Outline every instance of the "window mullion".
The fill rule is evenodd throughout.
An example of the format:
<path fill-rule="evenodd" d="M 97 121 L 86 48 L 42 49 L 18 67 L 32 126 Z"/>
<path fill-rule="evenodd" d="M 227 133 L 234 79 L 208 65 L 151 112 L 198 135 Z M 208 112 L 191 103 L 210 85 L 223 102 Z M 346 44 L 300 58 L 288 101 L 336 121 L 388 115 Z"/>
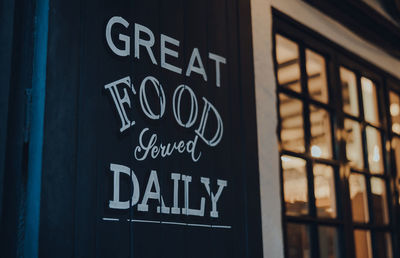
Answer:
<path fill-rule="evenodd" d="M 300 59 L 301 85 L 302 90 L 302 94 L 304 97 L 303 103 L 304 119 L 304 123 L 305 149 L 307 154 L 311 156 L 311 120 L 310 105 L 309 101 L 310 97 L 308 87 L 308 78 L 306 64 L 306 56 L 304 44 L 299 43 Z M 314 189 L 314 185 L 313 160 L 308 159 L 306 168 L 307 168 L 308 193 L 309 199 L 309 212 L 311 217 L 316 218 L 317 216 L 315 196 Z M 309 231 L 311 241 L 310 245 L 311 251 L 311 257 L 315 258 L 319 257 L 319 244 L 318 229 L 318 225 L 315 221 L 310 224 Z"/>

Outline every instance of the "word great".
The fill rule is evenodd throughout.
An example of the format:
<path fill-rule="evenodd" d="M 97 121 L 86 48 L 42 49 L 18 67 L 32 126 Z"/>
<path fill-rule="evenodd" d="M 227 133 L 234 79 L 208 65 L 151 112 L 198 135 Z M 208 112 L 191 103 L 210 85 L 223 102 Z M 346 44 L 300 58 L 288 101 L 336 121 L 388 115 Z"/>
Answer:
<path fill-rule="evenodd" d="M 117 56 L 129 56 L 131 53 L 131 44 L 130 37 L 125 34 L 118 34 L 118 38 L 119 42 L 116 44 L 113 39 L 112 34 L 114 26 L 122 26 L 128 29 L 130 24 L 123 17 L 115 16 L 110 18 L 106 26 L 106 40 L 109 47 Z M 155 37 L 153 32 L 148 28 L 142 25 L 135 23 L 134 26 L 134 57 L 140 60 L 141 49 L 145 49 L 153 64 L 158 65 L 158 63 L 153 52 L 153 47 L 155 43 Z M 172 48 L 179 48 L 180 44 L 179 40 L 173 38 L 163 34 L 160 34 L 160 63 L 161 67 L 178 74 L 182 74 L 182 69 L 171 63 L 167 62 L 167 57 L 170 59 L 174 58 L 179 59 L 179 52 Z M 192 72 L 196 73 L 202 76 L 204 81 L 207 81 L 207 76 L 200 53 L 199 52 L 198 48 L 193 48 L 191 55 L 185 74 L 189 78 Z M 223 57 L 213 53 L 209 52 L 207 57 L 211 60 L 215 62 L 216 86 L 220 88 L 221 82 L 221 64 L 226 64 L 226 59 Z M 121 41 L 123 47 L 118 48 L 117 45 L 121 45 Z M 142 37 L 144 33 L 146 37 Z M 168 42 L 170 46 L 166 46 Z"/>
<path fill-rule="evenodd" d="M 200 202 L 200 206 L 198 209 L 190 208 L 190 184 L 192 181 L 192 177 L 190 176 L 177 173 L 171 173 L 170 179 L 173 181 L 173 187 L 172 206 L 167 206 L 162 195 L 157 173 L 157 170 L 151 170 L 147 183 L 144 194 L 140 202 L 140 184 L 133 170 L 126 166 L 112 163 L 110 165 L 110 170 L 113 174 L 113 200 L 109 200 L 109 208 L 114 209 L 129 209 L 129 208 L 137 205 L 137 210 L 143 212 L 149 212 L 149 200 L 155 200 L 159 202 L 156 208 L 157 213 L 196 216 L 205 217 L 205 207 L 206 197 L 201 197 Z M 218 218 L 219 214 L 217 205 L 224 188 L 227 187 L 227 181 L 218 179 L 217 181 L 218 189 L 216 193 L 211 190 L 210 183 L 210 178 L 201 177 L 200 182 L 205 188 L 210 198 L 206 198 L 211 201 L 211 209 L 209 216 L 213 218 Z M 120 173 L 130 176 L 133 186 L 131 200 L 120 201 Z M 179 187 L 182 183 L 184 188 L 183 207 L 178 206 L 180 205 Z"/>

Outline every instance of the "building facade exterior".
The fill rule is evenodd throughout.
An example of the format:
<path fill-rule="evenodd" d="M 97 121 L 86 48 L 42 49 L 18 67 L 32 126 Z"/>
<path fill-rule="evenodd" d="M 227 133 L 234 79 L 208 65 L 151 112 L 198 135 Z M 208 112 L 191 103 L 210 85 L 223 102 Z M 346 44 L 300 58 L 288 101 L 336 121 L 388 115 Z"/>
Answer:
<path fill-rule="evenodd" d="M 347 16 L 359 17 L 359 12 L 374 11 L 385 17 L 398 33 L 398 23 L 384 11 L 384 4 L 377 1 L 368 1 L 361 3 L 337 3 L 304 1 L 252 1 L 253 38 L 255 73 L 261 194 L 263 220 L 264 248 L 266 257 L 396 257 L 391 252 L 398 249 L 398 202 L 398 174 L 393 166 L 396 161 L 396 136 L 395 99 L 400 65 L 397 54 L 375 40 L 371 27 L 358 30 L 372 21 L 378 27 L 373 15 L 354 21 Z M 374 172 L 379 163 L 382 155 L 386 155 L 386 172 Z M 280 153 L 281 164 L 272 161 L 278 159 L 275 153 Z M 386 174 L 386 179 L 373 177 L 378 174 Z M 275 222 L 282 218 L 283 231 L 279 231 L 281 224 Z M 383 127 L 387 128 L 388 132 L 377 132 Z M 374 113 L 378 120 L 368 118 Z M 375 146 L 379 146 L 385 154 L 380 153 Z M 382 199 L 386 199 L 383 206 L 379 204 Z M 381 124 L 373 129 L 373 123 Z M 275 133 L 280 140 L 271 137 Z M 390 209 L 385 203 L 392 203 Z M 356 173 L 357 167 L 363 170 Z M 347 6 L 348 12 L 341 5 Z M 281 173 L 270 173 L 277 170 Z"/>
<path fill-rule="evenodd" d="M 104 1 L 5 0 L 1 2 L 1 27 L 0 166 L 0 257 L 264 257 L 281 258 L 354 257 L 361 258 L 400 257 L 400 2 L 395 0 L 321 1 L 308 0 Z"/>

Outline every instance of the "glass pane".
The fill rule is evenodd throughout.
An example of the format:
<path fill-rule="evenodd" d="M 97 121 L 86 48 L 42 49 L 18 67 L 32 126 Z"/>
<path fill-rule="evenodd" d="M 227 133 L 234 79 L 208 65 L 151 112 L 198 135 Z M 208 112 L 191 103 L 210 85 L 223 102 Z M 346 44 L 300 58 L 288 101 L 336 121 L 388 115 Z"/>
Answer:
<path fill-rule="evenodd" d="M 370 172 L 373 174 L 383 174 L 383 162 L 382 149 L 381 136 L 379 131 L 373 127 L 367 126 L 366 129 L 367 146 L 368 154 L 368 160 Z"/>
<path fill-rule="evenodd" d="M 366 185 L 366 181 L 364 175 L 356 174 L 352 173 L 349 178 L 349 183 L 352 211 L 353 221 L 358 222 L 369 222 L 368 203 Z"/>
<path fill-rule="evenodd" d="M 327 83 L 326 68 L 325 59 L 320 55 L 308 49 L 306 51 L 306 67 L 308 79 L 308 89 L 310 97 L 319 101 L 326 103 L 328 103 L 328 90 Z"/>
<path fill-rule="evenodd" d="M 309 258 L 310 256 L 310 243 L 308 226 L 304 225 L 291 223 L 287 223 L 287 239 L 288 257 L 293 258 Z"/>
<path fill-rule="evenodd" d="M 330 118 L 329 114 L 325 109 L 319 108 L 313 105 L 310 105 L 310 112 L 311 134 L 311 154 L 313 157 L 332 158 L 332 144 L 331 131 Z"/>
<path fill-rule="evenodd" d="M 300 158 L 285 155 L 281 157 L 283 173 L 283 181 L 284 197 L 286 208 L 286 215 L 301 215 L 308 214 L 308 188 L 306 172 L 306 161 Z"/>
<path fill-rule="evenodd" d="M 394 151 L 396 167 L 397 175 L 396 183 L 399 193 L 400 191 L 400 138 L 398 137 L 394 137 L 392 140 L 392 147 Z M 400 204 L 400 194 L 399 197 L 398 203 Z"/>
<path fill-rule="evenodd" d="M 355 244 L 356 258 L 371 258 L 372 256 L 371 239 L 370 232 L 365 230 L 355 230 L 354 233 Z"/>
<path fill-rule="evenodd" d="M 365 120 L 371 123 L 378 124 L 379 122 L 379 117 L 377 93 L 375 84 L 370 80 L 362 76 L 361 81 L 362 91 L 363 103 Z"/>
<path fill-rule="evenodd" d="M 282 36 L 277 34 L 276 37 L 276 48 L 277 70 L 278 84 L 282 87 L 286 87 L 292 90 L 299 92 L 301 91 L 300 75 L 299 52 L 298 45 L 294 42 Z"/>
<path fill-rule="evenodd" d="M 281 140 L 282 148 L 293 151 L 300 152 L 305 152 L 304 141 L 303 116 L 303 105 L 301 101 L 283 94 L 279 94 L 280 108 L 281 130 Z"/>
<path fill-rule="evenodd" d="M 314 177 L 314 191 L 316 202 L 317 213 L 318 217 L 325 217 L 336 218 L 336 195 L 335 190 L 334 171 L 332 167 L 327 165 L 321 164 L 316 164 L 313 169 Z"/>
<path fill-rule="evenodd" d="M 400 134 L 400 96 L 395 93 L 391 91 L 389 95 L 390 101 L 390 111 L 392 123 L 392 131 L 395 133 Z"/>
<path fill-rule="evenodd" d="M 386 188 L 385 181 L 382 179 L 374 177 L 372 177 L 371 180 L 372 206 L 373 204 L 374 219 L 375 223 L 384 224 L 388 224 L 389 222 L 387 201 Z"/>
<path fill-rule="evenodd" d="M 359 115 L 358 100 L 358 95 L 357 84 L 356 75 L 352 72 L 342 67 L 340 67 L 340 76 L 342 88 L 343 110 L 345 112 L 352 115 L 357 116 Z"/>
<path fill-rule="evenodd" d="M 318 229 L 320 253 L 320 258 L 335 258 L 341 256 L 339 255 L 338 236 L 336 228 L 327 226 L 319 226 Z"/>
<path fill-rule="evenodd" d="M 347 159 L 350 161 L 350 165 L 357 168 L 363 168 L 364 166 L 362 146 L 362 143 L 361 128 L 359 123 L 355 121 L 349 119 L 345 119 L 344 124 L 345 133 L 346 149 L 346 153 Z"/>
<path fill-rule="evenodd" d="M 376 253 L 378 258 L 391 258 L 393 257 L 392 246 L 391 235 L 387 232 L 381 232 L 377 231 L 376 233 L 375 231 L 375 238 L 374 240 L 377 251 Z"/>

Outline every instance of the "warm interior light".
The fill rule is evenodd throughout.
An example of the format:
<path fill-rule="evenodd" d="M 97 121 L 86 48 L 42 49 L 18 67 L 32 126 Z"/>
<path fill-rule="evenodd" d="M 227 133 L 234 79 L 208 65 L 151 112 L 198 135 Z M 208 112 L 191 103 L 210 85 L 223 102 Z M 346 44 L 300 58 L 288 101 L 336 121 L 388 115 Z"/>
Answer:
<path fill-rule="evenodd" d="M 371 190 L 373 194 L 378 195 L 383 195 L 385 190 L 384 188 L 385 188 L 384 184 L 381 179 L 376 178 L 372 177 L 374 178 L 371 178 Z"/>
<path fill-rule="evenodd" d="M 373 156 L 373 160 L 374 162 L 378 162 L 380 159 L 379 149 L 377 145 L 374 146 Z"/>
<path fill-rule="evenodd" d="M 372 92 L 372 89 L 373 85 L 372 81 L 364 77 L 362 77 L 361 82 L 362 82 L 362 86 L 363 90 L 369 94 L 373 93 Z"/>
<path fill-rule="evenodd" d="M 315 196 L 317 199 L 330 198 L 330 190 L 329 185 L 321 185 L 323 186 L 318 186 L 315 190 Z"/>
<path fill-rule="evenodd" d="M 400 134 L 400 124 L 398 123 L 394 123 L 392 126 L 392 131 L 398 134 Z"/>
<path fill-rule="evenodd" d="M 392 103 L 390 106 L 390 112 L 392 116 L 398 116 L 400 112 L 400 108 L 398 103 Z"/>
<path fill-rule="evenodd" d="M 322 151 L 320 147 L 316 145 L 313 145 L 311 148 L 311 155 L 314 157 L 321 157 Z"/>

